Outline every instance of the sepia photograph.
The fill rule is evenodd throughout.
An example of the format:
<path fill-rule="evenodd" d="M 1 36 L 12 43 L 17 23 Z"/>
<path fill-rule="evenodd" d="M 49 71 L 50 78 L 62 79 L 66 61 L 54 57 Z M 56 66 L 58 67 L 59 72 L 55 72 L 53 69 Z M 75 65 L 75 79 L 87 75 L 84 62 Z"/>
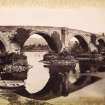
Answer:
<path fill-rule="evenodd" d="M 0 105 L 105 105 L 105 1 L 103 0 L 48 0 L 0 0 Z"/>

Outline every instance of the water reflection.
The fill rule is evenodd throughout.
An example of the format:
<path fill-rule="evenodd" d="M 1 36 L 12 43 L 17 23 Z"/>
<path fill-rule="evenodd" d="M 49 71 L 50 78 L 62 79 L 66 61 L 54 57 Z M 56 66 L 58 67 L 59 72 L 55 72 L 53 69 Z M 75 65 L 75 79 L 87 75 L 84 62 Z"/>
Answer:
<path fill-rule="evenodd" d="M 25 52 L 25 55 L 27 55 L 27 58 L 29 65 L 32 65 L 32 68 L 28 71 L 27 78 L 25 81 L 25 85 L 26 89 L 29 93 L 35 93 L 39 91 L 45 86 L 49 79 L 49 72 L 48 68 L 46 68 L 44 67 L 42 62 L 39 61 L 43 59 L 43 55 L 48 52 L 44 51 L 45 52 Z"/>
<path fill-rule="evenodd" d="M 43 63 L 39 61 L 43 59 L 44 54 L 48 53 L 46 52 L 25 52 L 25 53 L 27 56 L 28 63 L 33 66 L 28 72 L 27 77 L 27 79 L 25 81 L 25 87 L 22 87 L 17 93 L 24 96 L 36 99 L 38 99 L 42 100 L 54 98 L 62 95 L 66 96 L 71 92 L 75 91 L 83 87 L 88 85 L 93 82 L 97 81 L 99 78 L 87 76 L 80 76 L 82 77 L 78 79 L 78 82 L 75 82 L 73 85 L 72 83 L 70 84 L 68 80 L 69 80 L 70 67 L 66 66 L 57 66 L 59 65 L 53 66 L 50 65 L 50 66 L 46 68 L 44 64 L 45 63 Z M 73 83 L 73 80 L 71 77 L 72 81 Z M 78 65 L 77 68 L 78 70 Z M 74 79 L 74 76 L 73 77 Z"/>

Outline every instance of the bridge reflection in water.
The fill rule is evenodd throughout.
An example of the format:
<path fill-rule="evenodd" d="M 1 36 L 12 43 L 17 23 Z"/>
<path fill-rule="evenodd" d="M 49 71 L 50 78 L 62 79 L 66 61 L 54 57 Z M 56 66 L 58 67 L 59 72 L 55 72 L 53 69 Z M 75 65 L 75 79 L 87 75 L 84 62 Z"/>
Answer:
<path fill-rule="evenodd" d="M 76 77 L 78 80 L 78 76 L 79 72 L 77 72 L 77 75 L 72 75 L 73 73 L 74 72 L 68 73 L 69 71 L 69 67 L 62 67 L 64 66 L 59 67 L 55 66 L 57 67 L 52 66 L 54 67 L 50 67 L 48 68 L 44 67 L 44 63 L 43 62 L 39 62 L 43 59 L 44 54 L 48 53 L 46 52 L 25 52 L 25 55 L 27 55 L 28 63 L 33 66 L 28 72 L 27 77 L 27 79 L 25 81 L 25 87 L 20 88 L 19 91 L 15 92 L 19 94 L 30 98 L 41 99 L 43 100 L 52 98 L 60 96 L 63 94 L 64 96 L 68 95 L 68 93 L 72 92 L 81 88 L 82 87 L 83 87 L 98 80 L 99 78 L 94 77 L 90 78 L 93 80 L 90 82 L 88 77 L 87 79 L 86 76 L 83 76 L 83 79 L 82 77 L 76 85 Z M 71 83 L 71 84 L 67 81 L 63 82 L 61 81 L 68 79 L 66 78 L 70 76 L 73 76 L 69 79 Z M 51 73 L 51 72 L 52 69 L 56 72 Z M 63 79 L 62 77 L 62 74 L 66 75 L 66 77 L 65 75 Z M 75 85 L 70 85 L 73 83 L 75 83 Z M 68 72 L 63 72 L 66 70 Z M 85 82 L 84 83 L 82 81 L 81 83 L 81 80 Z M 62 82 L 62 85 L 60 85 L 61 83 Z M 63 84 L 64 82 L 66 84 Z M 82 83 L 84 84 L 82 85 L 81 85 Z M 78 85 L 78 87 L 75 86 Z M 77 67 L 78 69 L 78 64 Z M 67 74 L 72 74 L 70 75 Z M 59 71 L 60 69 L 60 73 Z M 54 75 L 52 74 L 54 73 Z M 63 85 L 63 88 L 62 86 Z M 67 86 L 69 87 L 66 87 Z"/>
<path fill-rule="evenodd" d="M 25 85 L 28 92 L 33 93 L 40 91 L 45 85 L 47 82 L 49 78 L 49 72 L 48 68 L 46 68 L 42 65 L 45 65 L 41 62 L 39 61 L 42 60 L 44 55 L 46 52 L 25 52 L 25 55 L 27 55 L 27 59 L 30 66 L 31 64 L 32 68 L 28 71 L 27 78 L 25 81 Z"/>

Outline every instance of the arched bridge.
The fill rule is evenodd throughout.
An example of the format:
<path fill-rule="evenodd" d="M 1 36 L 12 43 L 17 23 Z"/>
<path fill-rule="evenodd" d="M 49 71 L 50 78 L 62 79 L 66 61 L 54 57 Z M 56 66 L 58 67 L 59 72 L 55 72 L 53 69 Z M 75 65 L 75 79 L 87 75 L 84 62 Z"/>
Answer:
<path fill-rule="evenodd" d="M 88 49 L 88 45 L 90 41 L 90 38 L 93 33 L 91 33 L 79 30 L 66 28 L 67 27 L 56 27 L 40 26 L 0 26 L 0 46 L 1 52 L 10 52 L 8 53 L 15 52 L 20 51 L 20 50 L 23 46 L 25 42 L 31 35 L 36 34 L 40 35 L 41 36 L 45 39 L 48 44 L 50 48 L 56 52 L 61 52 L 64 48 L 68 48 L 69 46 L 69 42 L 72 37 L 73 37 L 77 38 L 82 46 L 83 47 Z M 94 34 L 97 36 L 97 41 L 101 43 L 104 43 L 105 45 L 105 36 L 103 35 Z"/>

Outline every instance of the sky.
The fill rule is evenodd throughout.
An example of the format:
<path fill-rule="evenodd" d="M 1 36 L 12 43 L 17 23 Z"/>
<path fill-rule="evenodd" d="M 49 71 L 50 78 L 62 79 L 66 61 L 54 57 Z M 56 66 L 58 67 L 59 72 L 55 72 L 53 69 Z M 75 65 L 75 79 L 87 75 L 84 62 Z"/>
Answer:
<path fill-rule="evenodd" d="M 71 28 L 78 29 L 90 32 L 98 33 L 102 33 L 105 32 L 105 8 L 86 8 L 82 7 L 84 8 L 71 8 L 67 9 L 61 8 L 55 8 L 57 9 L 52 8 L 48 9 L 49 8 L 1 8 L 0 11 L 0 25 L 23 25 L 46 26 L 58 26 L 58 27 L 62 26 Z"/>
<path fill-rule="evenodd" d="M 45 39 L 41 36 L 37 34 L 34 34 L 28 38 L 24 45 L 35 45 L 33 44 L 37 45 L 39 44 L 43 45 L 47 45 L 47 43 Z"/>

